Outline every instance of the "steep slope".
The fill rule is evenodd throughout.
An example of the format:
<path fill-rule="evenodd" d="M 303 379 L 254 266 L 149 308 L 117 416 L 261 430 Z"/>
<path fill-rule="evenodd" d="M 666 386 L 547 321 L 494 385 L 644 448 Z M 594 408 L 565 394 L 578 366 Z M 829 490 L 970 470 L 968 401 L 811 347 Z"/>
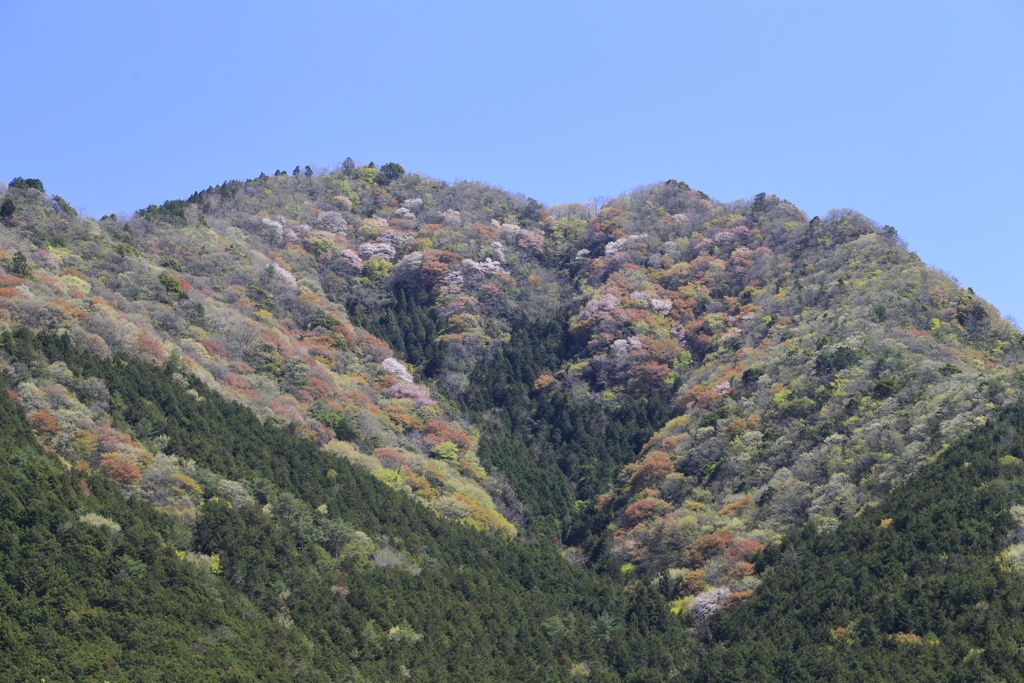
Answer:
<path fill-rule="evenodd" d="M 261 423 L 249 409 L 225 401 L 194 377 L 123 354 L 105 358 L 76 348 L 67 336 L 35 335 L 21 328 L 0 338 L 2 353 L 13 365 L 59 375 L 75 395 L 92 394 L 100 383 L 124 402 L 113 422 L 127 429 L 148 422 L 167 437 L 167 446 L 190 460 L 158 456 L 135 486 L 127 484 L 128 501 L 108 481 L 37 446 L 22 413 L 5 393 L 1 405 L 13 435 L 3 450 L 10 476 L 4 486 L 4 620 L 12 679 L 34 672 L 54 680 L 221 680 L 395 680 L 569 680 L 574 672 L 590 672 L 599 680 L 676 680 L 689 666 L 679 647 L 688 641 L 680 622 L 650 588 L 637 585 L 626 592 L 606 578 L 569 566 L 549 544 L 525 544 L 443 519 L 364 471 L 290 431 Z M 121 460 L 118 452 L 106 451 L 103 460 Z M 120 470 L 110 467 L 105 475 L 116 479 Z"/>
<path fill-rule="evenodd" d="M 704 199 L 672 205 L 677 189 L 658 186 L 634 194 L 626 210 L 616 209 L 614 223 L 635 231 L 605 246 L 606 255 L 587 264 L 590 282 L 601 285 L 572 324 L 574 335 L 587 342 L 586 361 L 567 368 L 565 382 L 577 376 L 608 393 L 628 393 L 649 374 L 676 382 L 673 418 L 644 446 L 641 459 L 621 470 L 618 486 L 597 504 L 620 512 L 612 553 L 647 576 L 667 569 L 690 592 L 724 583 L 749 590 L 751 550 L 776 538 L 779 532 L 812 518 L 827 529 L 879 499 L 958 437 L 983 423 L 994 409 L 1017 400 L 1021 336 L 970 291 L 920 263 L 893 235 L 853 212 L 837 212 L 807 221 L 796 208 L 769 196 L 718 210 L 718 217 L 700 216 L 701 231 L 682 238 Z M 660 222 L 639 222 L 632 207 L 641 202 L 679 212 Z M 683 347 L 658 358 L 661 344 Z"/>
<path fill-rule="evenodd" d="M 358 448 L 333 443 L 334 451 L 374 468 L 385 481 L 416 496 L 436 510 L 471 525 L 515 533 L 514 527 L 495 511 L 487 478 L 476 456 L 477 443 L 470 427 L 436 401 L 427 387 L 418 384 L 386 344 L 348 324 L 343 305 L 330 302 L 324 293 L 351 288 L 373 299 L 390 262 L 371 255 L 364 278 L 361 257 L 345 247 L 346 212 L 318 208 L 344 209 L 352 203 L 345 194 L 347 182 L 328 177 L 282 177 L 247 185 L 232 182 L 198 198 L 211 213 L 208 221 L 195 203 L 171 202 L 139 212 L 124 222 L 109 216 L 97 222 L 68 214 L 34 187 L 8 189 L 18 207 L 3 236 L 3 247 L 20 264 L 8 269 L 3 293 L 7 320 L 53 331 L 68 330 L 77 343 L 102 355 L 125 350 L 157 363 L 173 357 L 214 388 L 278 424 L 290 424 L 322 445 L 335 438 L 360 444 Z M 326 230 L 313 230 L 307 225 L 285 230 L 277 220 L 266 217 L 271 210 L 306 215 Z M 81 458 L 69 447 L 75 428 L 65 423 L 54 447 L 73 464 Z M 380 248 L 384 257 L 395 252 L 387 242 L 370 242 L 364 253 Z M 383 219 L 374 218 L 359 230 L 379 235 Z M 128 454 L 145 470 L 146 456 Z M 361 191 L 372 184 L 354 180 Z"/>
<path fill-rule="evenodd" d="M 204 672 L 216 671 L 226 680 L 290 680 L 299 673 L 308 680 L 331 680 L 302 661 L 306 650 L 298 635 L 278 629 L 269 618 L 254 611 L 248 599 L 220 584 L 211 572 L 210 557 L 205 563 L 184 561 L 164 541 L 175 521 L 138 500 L 124 501 L 117 487 L 98 477 L 87 479 L 71 475 L 40 448 L 24 415 L 4 390 L 0 395 L 0 581 L 0 674 L 7 680 L 123 681 L 127 680 L 178 681 L 210 680 Z"/>
<path fill-rule="evenodd" d="M 552 576 L 550 538 L 568 562 L 607 574 L 613 582 L 586 584 L 562 563 L 548 594 L 615 595 L 614 581 L 627 586 L 615 612 L 538 597 L 525 637 L 508 624 L 492 651 L 449 673 L 456 678 L 492 659 L 496 680 L 523 663 L 506 648 L 522 636 L 546 676 L 562 675 L 576 665 L 610 677 L 630 670 L 620 647 L 639 647 L 639 666 L 685 674 L 677 627 L 706 602 L 736 608 L 760 585 L 759 553 L 808 521 L 828 532 L 873 506 L 1005 406 L 1016 404 L 1020 383 L 1021 334 L 971 291 L 921 263 L 891 229 L 846 209 L 813 219 L 773 195 L 723 205 L 675 180 L 642 187 L 604 204 L 548 206 L 477 183 L 445 183 L 405 172 L 393 163 L 381 169 L 344 164 L 341 168 L 231 182 L 127 216 L 81 217 L 36 181 L 17 179 L 5 191 L 0 320 L 11 389 L 45 448 L 76 473 L 97 472 L 177 520 L 182 550 L 234 558 L 243 553 L 242 528 L 252 527 L 308 553 L 299 595 L 328 595 L 319 552 L 343 564 L 378 561 L 392 567 L 387 590 L 367 592 L 386 604 L 411 566 L 426 577 L 409 600 L 376 615 L 367 602 L 337 630 L 344 646 L 366 652 L 370 618 L 426 636 L 434 656 L 356 662 L 357 670 L 379 676 L 400 666 L 427 674 L 453 636 L 433 606 L 469 594 L 424 567 L 476 567 L 476 544 L 503 562 L 470 569 L 504 601 L 540 579 L 494 578 L 490 572 L 522 562 L 523 545 L 481 537 L 470 529 L 540 541 L 538 576 Z M 282 604 L 292 569 L 257 556 L 231 587 L 262 598 L 265 615 L 299 623 Z M 36 348 L 20 325 L 71 337 Z M 329 670 L 346 650 L 326 644 L 317 665 Z M 150 379 L 136 359 L 158 364 L 165 380 Z M 309 637 L 323 615 L 311 607 L 302 631 Z M 652 589 L 669 602 L 677 617 L 648 602 Z M 602 634 L 596 645 L 579 639 L 586 630 Z M 657 660 L 642 634 L 661 643 Z M 356 497 L 337 508 L 339 489 Z M 232 502 L 222 518 L 217 497 Z M 610 623 L 634 620 L 618 633 Z M 468 528 L 447 527 L 435 514 Z"/>
<path fill-rule="evenodd" d="M 821 533 L 813 528 L 791 535 L 764 555 L 758 562 L 767 569 L 765 582 L 749 601 L 709 627 L 714 645 L 702 662 L 699 681 L 921 680 L 942 681 L 1021 680 L 1024 665 L 1019 646 L 1024 639 L 1024 576 L 1021 572 L 1020 545 L 1024 515 L 1021 459 L 1024 448 L 1024 408 L 1015 406 L 994 416 L 985 426 L 955 444 L 895 491 L 882 503 L 841 524 L 835 533 Z M 693 613 L 702 630 L 718 606 L 712 600 Z"/>
<path fill-rule="evenodd" d="M 672 566 L 698 532 L 728 519 L 731 533 L 761 532 L 757 542 L 812 515 L 829 525 L 877 499 L 955 436 L 982 422 L 987 412 L 1012 398 L 1011 371 L 1019 357 L 1019 334 L 969 291 L 922 264 L 900 244 L 894 233 L 848 210 L 809 220 L 794 206 L 769 196 L 723 206 L 675 181 L 638 189 L 603 206 L 548 206 L 473 183 L 446 184 L 419 176 L 350 165 L 329 173 L 266 176 L 244 183 L 234 181 L 126 218 L 82 219 L 22 181 L 6 192 L 17 203 L 6 245 L 9 254 L 29 253 L 18 269 L 36 269 L 34 280 L 8 276 L 7 307 L 12 321 L 65 330 L 100 353 L 125 349 L 157 361 L 174 352 L 210 386 L 275 420 L 291 421 L 322 444 L 333 436 L 359 445 L 335 448 L 449 517 L 514 532 L 496 510 L 522 522 L 524 511 L 548 529 L 586 500 L 620 517 L 614 557 L 650 574 Z M 595 560 L 604 546 L 594 535 L 609 522 L 603 509 L 595 520 L 578 520 L 565 538 Z M 514 488 L 485 472 L 482 463 L 503 472 Z M 624 486 L 608 490 L 617 471 Z"/>

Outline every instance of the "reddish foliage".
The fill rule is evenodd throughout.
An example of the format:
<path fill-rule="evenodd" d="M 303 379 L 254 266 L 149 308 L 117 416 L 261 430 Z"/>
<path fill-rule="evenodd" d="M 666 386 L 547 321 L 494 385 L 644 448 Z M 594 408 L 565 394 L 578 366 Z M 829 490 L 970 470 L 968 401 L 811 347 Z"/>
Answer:
<path fill-rule="evenodd" d="M 688 263 L 695 278 L 703 278 L 708 271 L 713 270 L 724 271 L 726 265 L 724 261 L 709 255 L 705 255 L 692 260 Z"/>
<path fill-rule="evenodd" d="M 463 256 L 454 252 L 442 250 L 428 249 L 424 253 L 424 263 L 434 261 L 438 261 L 442 263 L 450 264 L 461 263 L 463 259 Z"/>
<path fill-rule="evenodd" d="M 69 302 L 58 297 L 54 297 L 48 302 L 44 306 L 50 310 L 55 311 L 66 318 L 77 320 L 81 320 L 85 318 L 87 314 L 83 311 Z"/>
<path fill-rule="evenodd" d="M 403 237 L 407 238 L 411 235 L 411 231 L 415 230 L 415 223 L 413 220 L 404 218 L 393 218 L 389 220 L 389 224 L 398 231 L 404 231 L 399 233 Z"/>
<path fill-rule="evenodd" d="M 378 448 L 373 451 L 374 456 L 378 458 L 383 466 L 390 469 L 399 470 L 408 465 L 408 459 L 395 449 L 387 448 Z"/>
<path fill-rule="evenodd" d="M 461 460 L 456 463 L 456 469 L 465 476 L 468 476 L 476 480 L 481 483 L 484 483 L 487 479 L 486 474 L 483 470 L 479 469 L 467 460 Z"/>
<path fill-rule="evenodd" d="M 681 443 L 691 439 L 689 434 L 684 433 L 674 436 L 665 439 L 662 445 L 665 450 L 671 450 L 677 447 Z"/>
<path fill-rule="evenodd" d="M 643 322 L 651 325 L 655 320 L 654 316 L 644 309 L 630 308 L 618 308 L 609 312 L 609 316 L 623 326 L 631 325 L 638 322 Z"/>
<path fill-rule="evenodd" d="M 698 386 L 692 388 L 680 396 L 677 402 L 677 409 L 685 405 L 685 411 L 692 410 L 706 410 L 723 398 L 723 394 L 703 386 Z"/>
<path fill-rule="evenodd" d="M 660 480 L 674 469 L 670 456 L 662 451 L 655 451 L 651 455 L 641 462 L 631 479 L 630 486 L 634 491 L 648 486 Z"/>
<path fill-rule="evenodd" d="M 429 500 L 433 500 L 437 494 L 431 487 L 429 482 L 426 478 L 418 476 L 409 467 L 404 467 L 403 470 L 407 477 L 410 484 L 417 495 L 420 495 Z"/>
<path fill-rule="evenodd" d="M 249 382 L 239 375 L 233 372 L 228 372 L 224 380 L 224 383 L 232 387 L 245 390 L 250 388 L 251 386 Z"/>
<path fill-rule="evenodd" d="M 766 545 L 751 538 L 744 538 L 733 541 L 724 553 L 725 560 L 730 563 L 740 560 L 752 560 L 755 555 Z"/>
<path fill-rule="evenodd" d="M 752 563 L 742 561 L 737 563 L 734 569 L 731 573 L 738 577 L 744 577 L 753 575 L 755 567 Z"/>
<path fill-rule="evenodd" d="M 381 362 L 386 359 L 393 356 L 392 350 L 387 343 L 373 336 L 364 334 L 359 336 L 359 346 L 376 362 Z"/>
<path fill-rule="evenodd" d="M 714 350 L 715 346 L 713 336 L 700 332 L 692 335 L 688 337 L 689 341 L 689 345 L 693 352 L 700 356 L 704 356 Z"/>
<path fill-rule="evenodd" d="M 652 359 L 660 363 L 668 364 L 671 363 L 678 357 L 680 348 L 678 342 L 672 339 L 652 341 L 647 349 L 651 355 Z"/>
<path fill-rule="evenodd" d="M 331 331 L 340 334 L 345 340 L 350 347 L 354 347 L 356 344 L 356 336 L 354 328 L 350 324 L 344 323 L 339 323 L 341 324 L 331 326 Z"/>
<path fill-rule="evenodd" d="M 7 287 L 0 287 L 0 298 L 5 298 L 9 299 L 19 297 L 23 294 L 18 290 L 13 288 Z"/>
<path fill-rule="evenodd" d="M 726 600 L 725 604 L 722 607 L 723 610 L 728 610 L 738 605 L 753 594 L 753 590 L 747 590 L 745 591 L 735 592 L 730 594 Z"/>
<path fill-rule="evenodd" d="M 141 355 L 149 360 L 154 360 L 163 361 L 166 357 L 162 345 L 157 341 L 140 332 L 137 337 L 136 341 L 136 345 Z"/>
<path fill-rule="evenodd" d="M 302 341 L 307 344 L 312 346 L 333 347 L 337 345 L 336 341 L 329 335 L 302 335 Z M 312 353 L 316 352 L 316 349 L 310 348 L 308 352 Z"/>
<path fill-rule="evenodd" d="M 697 569 L 690 572 L 684 577 L 681 592 L 693 593 L 697 593 L 703 590 L 705 586 L 704 581 L 704 571 L 701 569 Z"/>
<path fill-rule="evenodd" d="M 668 366 L 655 361 L 651 361 L 633 369 L 633 374 L 643 385 L 651 387 L 656 386 L 665 381 L 669 374 L 670 370 Z"/>
<path fill-rule="evenodd" d="M 696 540 L 692 547 L 683 554 L 681 562 L 684 566 L 693 567 L 698 567 L 704 564 L 709 558 L 722 552 L 730 541 L 734 539 L 734 534 L 724 533 L 705 534 Z"/>
<path fill-rule="evenodd" d="M 426 261 L 421 265 L 420 276 L 423 281 L 426 285 L 431 287 L 436 286 L 444 282 L 449 270 L 448 266 L 443 263 L 436 261 Z"/>
<path fill-rule="evenodd" d="M 455 443 L 461 450 L 465 450 L 472 446 L 472 437 L 464 431 L 446 422 L 439 420 L 431 420 L 426 423 L 425 428 L 428 433 L 424 438 L 425 442 L 432 446 L 448 441 Z"/>
<path fill-rule="evenodd" d="M 98 335 L 93 333 L 87 333 L 79 343 L 80 347 L 98 355 L 105 357 L 110 353 L 109 347 L 104 339 Z"/>
<path fill-rule="evenodd" d="M 555 381 L 553 376 L 546 374 L 541 374 L 533 384 L 533 390 L 536 392 L 540 392 L 544 390 Z"/>
<path fill-rule="evenodd" d="M 396 405 L 386 406 L 385 411 L 392 420 L 404 430 L 414 429 L 415 430 L 421 429 L 423 425 L 418 419 L 408 414 L 401 406 Z"/>
<path fill-rule="evenodd" d="M 47 409 L 36 412 L 29 416 L 28 420 L 32 428 L 43 437 L 51 437 L 57 434 L 60 430 L 59 426 L 56 419 Z"/>
<path fill-rule="evenodd" d="M 623 527 L 630 528 L 654 514 L 657 505 L 657 501 L 647 498 L 635 502 L 628 506 L 623 514 Z"/>
<path fill-rule="evenodd" d="M 318 423 L 312 427 L 313 434 L 311 438 L 319 445 L 322 446 L 331 441 L 335 436 L 332 430 L 325 425 Z"/>
<path fill-rule="evenodd" d="M 666 434 L 654 434 L 644 445 L 641 450 L 641 454 L 645 454 L 649 451 L 653 450 L 657 446 L 661 444 L 666 438 Z M 664 448 L 660 448 L 659 450 L 664 450 Z"/>
<path fill-rule="evenodd" d="M 310 377 L 307 382 L 306 390 L 314 399 L 327 400 L 335 393 L 336 389 L 333 384 L 321 379 Z"/>
<path fill-rule="evenodd" d="M 205 339 L 200 342 L 209 354 L 217 356 L 226 356 L 226 350 L 224 346 L 210 339 Z"/>
<path fill-rule="evenodd" d="M 141 468 L 132 460 L 126 456 L 116 453 L 102 459 L 100 468 L 104 476 L 109 480 L 120 483 L 127 484 L 136 482 L 141 478 L 142 474 Z"/>
<path fill-rule="evenodd" d="M 476 229 L 480 237 L 481 241 L 490 242 L 498 240 L 499 236 L 499 228 L 491 224 L 473 223 L 471 228 Z"/>
<path fill-rule="evenodd" d="M 738 418 L 730 422 L 725 429 L 726 435 L 731 438 L 750 430 L 757 430 L 761 428 L 761 416 L 755 413 L 747 418 Z"/>
<path fill-rule="evenodd" d="M 97 448 L 102 453 L 107 453 L 115 451 L 119 448 L 121 443 L 127 442 L 128 438 L 124 435 L 108 425 L 99 425 L 93 429 L 93 434 L 97 441 Z"/>
<path fill-rule="evenodd" d="M 748 509 L 752 508 L 754 503 L 752 495 L 748 494 L 741 499 L 741 500 L 728 504 L 718 511 L 718 515 L 723 516 L 731 516 L 739 514 Z"/>
<path fill-rule="evenodd" d="M 622 209 L 612 206 L 607 205 L 602 210 L 599 217 L 594 219 L 591 224 L 591 228 L 596 232 L 610 233 L 614 230 L 617 223 L 616 219 L 625 213 Z M 577 204 L 568 206 L 568 208 L 580 207 L 577 210 L 581 212 L 588 212 L 587 208 Z"/>

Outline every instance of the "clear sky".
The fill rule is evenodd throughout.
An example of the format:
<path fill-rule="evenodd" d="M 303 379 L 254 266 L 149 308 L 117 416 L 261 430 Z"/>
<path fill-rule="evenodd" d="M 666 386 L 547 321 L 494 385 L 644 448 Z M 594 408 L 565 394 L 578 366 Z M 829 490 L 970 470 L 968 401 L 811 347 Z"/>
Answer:
<path fill-rule="evenodd" d="M 301 1 L 56 2 L 37 0 L 0 6 L 0 61 L 4 66 L 0 104 L 0 179 L 36 177 L 75 206 L 95 216 L 136 210 L 231 179 L 244 179 L 300 165 L 331 166 L 350 155 L 358 163 L 398 161 L 408 170 L 439 178 L 482 180 L 554 205 L 614 195 L 642 184 L 676 178 L 724 202 L 766 191 L 791 201 L 812 215 L 847 206 L 896 228 L 925 262 L 946 270 L 1018 321 L 1024 322 L 1024 223 L 1018 203 L 1024 200 L 1024 8 L 1020 0 L 843 2 L 802 1 L 544 2 L 392 2 Z"/>

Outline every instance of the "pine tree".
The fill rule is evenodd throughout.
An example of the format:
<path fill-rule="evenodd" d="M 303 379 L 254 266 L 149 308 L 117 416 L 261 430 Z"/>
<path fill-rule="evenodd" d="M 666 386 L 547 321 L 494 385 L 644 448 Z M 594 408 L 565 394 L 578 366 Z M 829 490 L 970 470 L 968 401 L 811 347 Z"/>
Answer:
<path fill-rule="evenodd" d="M 31 277 L 31 268 L 25 255 L 19 249 L 12 257 L 9 262 L 7 269 L 10 273 L 19 277 L 26 278 Z"/>

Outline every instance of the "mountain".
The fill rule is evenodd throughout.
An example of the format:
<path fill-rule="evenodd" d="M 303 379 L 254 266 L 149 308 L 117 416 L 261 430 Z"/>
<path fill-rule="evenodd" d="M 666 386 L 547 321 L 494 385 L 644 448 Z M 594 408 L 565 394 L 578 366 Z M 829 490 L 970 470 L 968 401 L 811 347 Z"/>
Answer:
<path fill-rule="evenodd" d="M 880 680 L 1020 680 L 1023 670 L 1019 647 L 1024 631 L 1020 553 L 1024 512 L 1022 501 L 1022 408 L 1017 404 L 993 417 L 989 423 L 957 442 L 883 501 L 829 533 L 811 526 L 768 550 L 758 562 L 766 580 L 750 600 L 712 624 L 708 618 L 717 604 L 706 599 L 700 614 L 716 646 L 706 655 L 697 680 Z"/>
<path fill-rule="evenodd" d="M 582 676 L 603 680 L 727 680 L 733 661 L 766 680 L 785 679 L 841 642 L 850 646 L 828 674 L 859 670 L 865 658 L 897 647 L 904 671 L 946 671 L 973 650 L 1012 651 L 1014 636 L 994 638 L 991 625 L 1017 619 L 1005 587 L 1016 581 L 1013 473 L 1016 441 L 981 435 L 1014 430 L 1021 361 L 1021 333 L 969 289 L 921 263 L 895 232 L 847 209 L 810 219 L 790 203 L 766 194 L 724 205 L 676 180 L 638 188 L 603 204 L 549 206 L 478 183 L 447 183 L 406 172 L 398 164 L 346 165 L 230 182 L 126 216 L 82 217 L 38 180 L 17 178 L 3 191 L 0 240 L 0 354 L 19 437 L 10 466 L 46 468 L 62 512 L 36 532 L 57 539 L 63 526 L 110 530 L 104 582 L 143 578 L 158 611 L 170 608 L 167 583 L 149 568 L 114 571 L 135 546 L 112 528 L 139 525 L 167 562 L 221 598 L 222 612 L 165 637 L 149 632 L 137 643 L 97 592 L 75 598 L 110 613 L 100 627 L 105 676 L 147 676 L 147 643 L 165 639 L 215 675 L 266 678 L 303 671 L 313 679 L 552 680 Z M 952 500 L 980 487 L 999 489 L 987 503 L 959 502 L 932 515 L 936 552 L 920 544 L 919 564 L 968 563 L 967 571 L 1000 577 L 993 616 L 967 624 L 962 612 L 924 616 L 939 594 L 909 587 L 898 618 L 877 613 L 873 583 L 831 613 L 818 593 L 834 595 L 836 573 L 855 571 L 858 549 L 879 543 L 878 557 L 910 562 L 915 553 L 886 539 L 924 522 L 900 521 L 898 504 L 929 510 L 926 492 L 945 488 Z M 764 642 L 743 630 L 804 615 L 807 599 L 837 624 L 807 617 L 804 640 Z M 22 645 L 14 671 L 87 679 L 43 645 Z M 204 646 L 213 623 L 235 624 L 242 613 L 261 615 L 248 630 Z M 1016 667 L 991 653 L 962 670 L 1015 678 Z M 968 440 L 983 438 L 989 464 L 961 477 Z M 271 647 L 245 648 L 268 637 L 269 629 L 289 634 Z M 45 589 L 18 583 L 16 591 L 45 603 Z M 931 632 L 931 649 L 898 650 Z M 30 551 L 18 551 L 17 571 L 31 571 Z M 94 637 L 60 625 L 70 643 Z M 794 574 L 824 577 L 802 590 Z M 17 612 L 8 631 L 23 630 L 27 612 Z M 972 520 L 972 537 L 952 531 Z"/>

